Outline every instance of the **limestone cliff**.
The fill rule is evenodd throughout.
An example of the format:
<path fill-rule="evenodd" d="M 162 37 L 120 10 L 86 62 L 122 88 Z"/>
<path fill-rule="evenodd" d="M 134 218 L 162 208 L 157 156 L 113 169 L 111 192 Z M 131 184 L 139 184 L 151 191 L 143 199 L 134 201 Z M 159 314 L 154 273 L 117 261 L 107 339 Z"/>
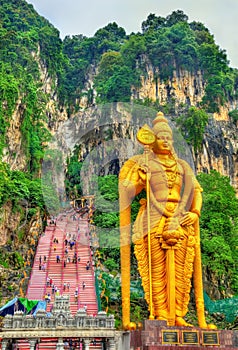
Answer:
<path fill-rule="evenodd" d="M 143 100 L 150 100 L 153 102 L 157 102 L 162 106 L 170 104 L 174 105 L 174 107 L 176 114 L 183 112 L 185 106 L 198 106 L 202 99 L 205 93 L 206 82 L 203 75 L 202 71 L 198 70 L 195 74 L 181 69 L 174 70 L 172 79 L 168 79 L 165 81 L 160 80 L 158 72 L 149 61 L 146 57 L 143 58 L 145 65 L 145 74 L 141 76 L 141 87 L 139 88 L 132 87 L 132 100 L 136 99 Z M 232 101 L 220 107 L 219 113 L 214 113 L 213 116 L 215 120 L 224 121 L 229 121 L 228 112 L 233 109 L 236 109 L 238 105 L 238 101 Z"/>
<path fill-rule="evenodd" d="M 198 172 L 203 171 L 208 172 L 212 169 L 216 169 L 222 174 L 230 177 L 233 186 L 238 190 L 237 169 L 237 150 L 238 148 L 236 135 L 237 129 L 236 125 L 230 121 L 228 116 L 229 108 L 228 104 L 220 108 L 220 113 L 214 113 L 211 117 L 204 138 L 202 150 L 194 160 L 196 164 L 196 168 Z M 155 76 L 153 67 L 148 62 L 146 75 L 141 77 L 141 88 L 137 91 L 132 87 L 132 103 L 137 98 L 144 100 L 158 101 L 162 105 L 167 105 L 173 101 L 177 115 L 183 111 L 185 105 L 194 106 L 198 105 L 204 94 L 204 83 L 201 71 L 195 76 L 188 72 L 179 70 L 174 72 L 172 81 L 162 82 Z M 92 68 L 85 86 L 85 94 L 78 102 L 81 107 L 82 111 L 77 115 L 78 125 L 75 124 L 73 115 L 67 122 L 67 117 L 65 109 L 59 109 L 59 106 L 52 82 L 49 77 L 46 69 L 39 59 L 39 55 L 36 55 L 41 73 L 42 91 L 47 92 L 50 97 L 46 105 L 45 110 L 48 120 L 48 127 L 52 134 L 58 136 L 62 133 L 61 129 L 68 125 L 72 119 L 70 134 L 75 133 L 79 128 L 82 135 L 87 134 L 81 146 L 82 150 L 82 156 L 85 156 L 95 143 L 101 143 L 105 137 L 94 131 L 100 126 L 93 125 L 88 131 L 87 124 L 92 124 L 98 109 L 102 107 L 88 107 L 87 92 L 93 87 L 93 79 L 96 74 L 96 67 Z M 26 167 L 26 161 L 24 151 L 21 147 L 22 139 L 20 130 L 22 115 L 24 107 L 18 99 L 7 133 L 8 145 L 4 153 L 3 160 L 10 164 L 12 169 L 24 170 Z M 115 128 L 116 120 L 118 116 L 113 107 L 108 114 L 107 127 L 110 131 L 112 139 L 123 138 L 128 131 L 128 124 L 123 122 L 117 130 Z M 62 145 L 62 150 L 66 149 L 64 161 L 73 149 Z M 135 134 L 132 138 L 133 144 L 135 141 Z M 173 120 L 177 116 L 173 114 Z M 130 115 L 128 120 L 132 120 Z M 92 94 L 96 95 L 95 90 Z"/>
<path fill-rule="evenodd" d="M 231 183 L 238 194 L 238 162 L 237 153 L 238 149 L 237 130 L 237 126 L 230 121 L 219 121 L 214 118 L 211 118 L 205 132 L 202 152 L 198 155 L 197 164 L 197 168 L 198 172 L 208 172 L 212 169 L 214 169 L 221 173 L 221 174 L 229 177 Z"/>
<path fill-rule="evenodd" d="M 18 295 L 24 297 L 25 292 L 30 272 L 30 267 L 31 267 L 37 245 L 38 239 L 43 230 L 43 223 L 38 211 L 28 222 L 27 220 L 27 208 L 19 207 L 17 211 L 12 208 L 11 200 L 1 208 L 0 215 L 0 263 L 0 283 L 1 291 L 0 296 L 1 304 L 3 304 L 13 296 Z"/>
<path fill-rule="evenodd" d="M 203 95 L 204 97 L 205 82 L 201 71 L 197 71 L 195 75 L 190 72 L 179 69 L 173 71 L 173 78 L 165 81 L 161 81 L 159 77 L 159 73 L 153 66 L 145 56 L 143 59 L 145 64 L 145 68 L 146 74 L 141 76 L 141 87 L 138 89 L 133 89 L 133 93 L 132 97 L 135 99 L 141 99 L 143 100 L 148 99 L 154 102 L 157 101 L 162 105 L 165 105 L 169 103 L 173 102 L 177 111 L 186 105 L 196 106 L 201 102 Z"/>
<path fill-rule="evenodd" d="M 236 135 L 237 133 L 237 125 L 231 121 L 228 115 L 229 111 L 237 108 L 238 101 L 221 106 L 219 113 L 210 114 L 209 122 L 204 135 L 203 146 L 201 152 L 196 156 L 193 154 L 195 165 L 197 172 L 208 172 L 212 169 L 218 170 L 221 174 L 229 177 L 234 188 L 238 191 L 237 164 L 237 156 L 238 144 Z M 165 82 L 161 81 L 157 78 L 152 65 L 147 62 L 147 71 L 145 75 L 141 77 L 141 87 L 138 89 L 132 86 L 132 102 L 138 99 L 144 101 L 149 100 L 153 102 L 157 101 L 162 107 L 173 103 L 175 112 L 173 111 L 172 115 L 175 122 L 177 116 L 184 113 L 187 106 L 198 106 L 204 96 L 205 82 L 200 70 L 195 76 L 189 72 L 180 70 L 174 72 L 173 79 Z M 91 107 L 86 113 L 82 112 L 82 118 L 86 124 L 90 119 Z M 128 125 L 121 125 L 121 137 L 125 131 Z M 93 143 L 88 134 L 88 144 Z M 113 110 L 111 115 L 113 121 Z M 169 111 L 167 116 L 171 116 Z"/>
<path fill-rule="evenodd" d="M 229 111 L 237 108 L 238 101 L 232 101 L 220 107 L 219 113 L 213 113 L 210 118 L 204 137 L 202 150 L 196 159 L 194 154 L 197 172 L 208 172 L 212 169 L 218 170 L 221 174 L 229 177 L 238 194 L 238 163 L 237 154 L 238 150 L 237 131 L 237 125 L 231 121 L 228 115 Z M 132 99 L 136 99 L 158 101 L 161 106 L 173 103 L 177 115 L 183 112 L 185 106 L 198 106 L 205 92 L 205 83 L 201 70 L 194 74 L 180 69 L 173 71 L 173 78 L 164 82 L 158 78 L 158 74 L 145 56 L 146 68 L 146 74 L 141 77 L 141 88 L 132 90 Z M 177 119 L 175 114 L 174 119 Z"/>
<path fill-rule="evenodd" d="M 186 109 L 191 106 L 199 106 L 205 93 L 206 82 L 205 82 L 202 71 L 197 71 L 196 74 L 180 69 L 174 70 L 172 79 L 161 81 L 158 72 L 148 59 L 146 55 L 142 55 L 141 59 L 145 68 L 144 73 L 141 77 L 141 84 L 140 88 L 132 87 L 131 92 L 131 101 L 150 101 L 165 107 L 168 111 L 168 116 L 173 116 L 174 121 L 178 115 L 185 113 Z M 202 151 L 196 156 L 193 154 L 195 165 L 197 172 L 208 172 L 212 169 L 218 170 L 221 174 L 229 177 L 232 185 L 238 192 L 237 166 L 237 154 L 238 146 L 236 134 L 237 134 L 237 125 L 230 120 L 228 113 L 238 107 L 238 101 L 232 100 L 220 107 L 219 111 L 210 115 L 209 123 L 204 136 Z M 95 67 L 91 72 L 89 80 L 85 87 L 85 92 L 93 87 L 93 81 L 98 70 Z M 82 108 L 88 108 L 88 100 L 85 94 L 80 103 Z M 91 107 L 85 115 L 82 111 L 82 116 L 86 124 L 90 119 L 90 115 Z M 124 126 L 122 124 L 121 130 L 122 134 Z M 95 89 L 92 95 L 96 96 Z M 91 144 L 90 137 L 89 137 L 88 143 Z"/>
<path fill-rule="evenodd" d="M 21 125 L 23 121 L 26 107 L 23 101 L 24 97 L 20 95 L 15 104 L 15 107 L 10 120 L 6 133 L 6 146 L 3 151 L 3 155 L 2 160 L 10 165 L 11 170 L 20 170 L 25 171 L 27 168 L 27 164 L 28 160 L 26 156 L 26 151 L 23 145 L 24 138 L 22 134 Z M 33 51 L 32 56 L 37 63 L 39 71 L 39 81 L 40 91 L 45 100 L 44 105 L 44 112 L 47 119 L 45 122 L 46 126 L 53 135 L 61 123 L 67 120 L 67 116 L 66 109 L 59 106 L 58 95 L 57 97 L 56 88 L 57 83 L 56 78 L 52 78 L 48 71 L 46 66 L 40 58 L 40 49 L 39 46 L 37 52 Z"/>

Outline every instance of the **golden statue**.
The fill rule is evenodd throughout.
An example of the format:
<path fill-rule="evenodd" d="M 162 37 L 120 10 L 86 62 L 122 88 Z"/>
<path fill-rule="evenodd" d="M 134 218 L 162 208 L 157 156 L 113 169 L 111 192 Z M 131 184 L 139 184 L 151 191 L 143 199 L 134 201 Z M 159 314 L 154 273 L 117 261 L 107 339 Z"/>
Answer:
<path fill-rule="evenodd" d="M 122 299 L 123 327 L 130 330 L 130 286 L 131 204 L 134 197 L 144 189 L 146 190 L 146 199 L 140 200 L 140 208 L 132 232 L 132 240 L 144 291 L 149 310 L 149 319 L 166 320 L 168 326 L 192 326 L 183 319 L 188 310 L 191 286 L 191 280 L 193 275 L 198 321 L 200 328 L 214 328 L 215 326 L 207 324 L 205 319 L 202 278 L 199 227 L 199 219 L 202 203 L 202 189 L 196 179 L 192 170 L 186 161 L 178 158 L 173 147 L 173 138 L 172 131 L 163 113 L 159 112 L 153 123 L 152 129 L 147 125 L 141 128 L 137 135 L 138 141 L 144 145 L 145 151 L 143 155 L 137 155 L 127 160 L 121 169 L 119 177 L 120 212 Z"/>

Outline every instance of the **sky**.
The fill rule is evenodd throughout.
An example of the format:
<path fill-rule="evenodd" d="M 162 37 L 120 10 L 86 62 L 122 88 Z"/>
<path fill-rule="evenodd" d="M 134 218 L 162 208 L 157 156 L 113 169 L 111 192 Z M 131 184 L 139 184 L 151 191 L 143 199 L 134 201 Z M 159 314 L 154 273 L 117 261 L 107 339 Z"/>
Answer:
<path fill-rule="evenodd" d="M 141 31 L 141 24 L 151 12 L 158 16 L 166 17 L 174 11 L 178 10 L 182 10 L 188 17 L 189 22 L 195 21 L 202 22 L 214 36 L 216 44 L 223 50 L 225 50 L 231 67 L 238 68 L 238 56 L 237 52 L 238 42 L 238 0 L 200 0 L 198 1 L 184 0 L 86 0 L 26 0 L 28 3 L 32 4 L 37 12 L 44 17 L 60 31 L 60 35 L 62 39 L 67 35 L 73 35 L 82 34 L 88 37 L 93 36 L 97 30 L 104 27 L 109 23 L 115 22 L 126 30 L 127 34 L 135 32 Z"/>

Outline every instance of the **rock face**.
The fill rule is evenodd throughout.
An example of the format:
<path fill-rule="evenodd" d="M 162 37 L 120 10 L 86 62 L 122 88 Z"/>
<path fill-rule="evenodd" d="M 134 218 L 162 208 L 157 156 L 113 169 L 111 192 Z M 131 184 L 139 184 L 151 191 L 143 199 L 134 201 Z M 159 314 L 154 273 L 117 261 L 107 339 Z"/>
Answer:
<path fill-rule="evenodd" d="M 141 77 L 141 87 L 139 90 L 133 89 L 133 98 L 142 99 L 149 99 L 152 101 L 158 101 L 162 106 L 173 100 L 176 109 L 179 109 L 179 107 L 186 104 L 194 106 L 198 105 L 204 95 L 205 91 L 205 85 L 201 71 L 199 71 L 194 75 L 188 71 L 178 70 L 173 71 L 173 77 L 171 80 L 163 81 L 160 80 L 157 72 L 154 72 L 154 67 L 144 58 L 146 65 L 146 75 Z"/>
<path fill-rule="evenodd" d="M 211 115 L 204 137 L 202 150 L 196 158 L 194 155 L 195 167 L 197 172 L 208 172 L 213 169 L 230 178 L 231 183 L 238 194 L 238 159 L 237 154 L 238 150 L 237 131 L 237 125 L 230 120 L 228 115 L 229 111 L 237 108 L 238 101 L 232 102 L 220 107 L 220 111 Z M 205 92 L 205 83 L 201 71 L 194 75 L 189 72 L 181 70 L 174 71 L 172 80 L 164 82 L 160 81 L 157 73 L 145 57 L 143 58 L 146 63 L 146 75 L 141 77 L 142 87 L 138 90 L 132 89 L 132 98 L 145 100 L 158 101 L 162 106 L 173 102 L 176 113 L 180 113 L 184 105 L 192 106 L 196 106 L 201 102 Z"/>
<path fill-rule="evenodd" d="M 237 151 L 238 149 L 237 136 L 237 125 L 230 120 L 228 113 L 238 107 L 238 101 L 232 101 L 220 107 L 219 113 L 213 113 L 210 118 L 204 137 L 202 151 L 195 157 L 192 151 L 196 172 L 208 172 L 213 169 L 230 178 L 231 183 L 238 193 Z M 174 118 L 184 111 L 184 106 L 198 106 L 204 96 L 206 84 L 201 71 L 198 71 L 195 75 L 189 72 L 180 69 L 174 70 L 172 80 L 160 81 L 158 73 L 149 61 L 145 54 L 142 58 L 145 68 L 145 73 L 141 78 L 141 88 L 132 87 L 131 101 L 140 100 L 144 101 L 149 100 L 154 102 L 157 101 L 160 105 L 165 106 L 173 105 L 175 112 Z M 127 115 L 130 122 L 121 124 L 119 129 L 115 125 L 118 115 L 112 107 L 109 114 L 108 126 L 112 139 L 123 138 L 126 133 L 132 128 L 133 112 L 131 114 L 130 107 L 126 112 L 124 109 L 124 115 Z M 81 149 L 81 160 L 93 146 L 104 140 L 105 134 L 97 131 L 95 132 L 87 132 L 87 136 L 83 141 Z M 84 126 L 93 121 L 92 116 L 96 114 L 98 107 L 90 107 L 77 116 L 82 119 L 80 126 L 81 131 L 86 130 Z M 96 68 L 90 76 L 90 81 L 85 87 L 85 91 L 93 86 L 93 79 L 96 73 Z M 134 145 L 136 144 L 136 132 L 132 133 L 128 136 Z M 148 113 L 142 110 L 139 112 L 141 118 Z M 84 99 L 84 106 L 88 105 Z M 140 126 L 144 125 L 142 119 Z M 94 90 L 93 94 L 95 97 L 96 93 Z"/>
<path fill-rule="evenodd" d="M 30 222 L 27 221 L 27 208 L 23 207 L 22 208 L 18 207 L 18 210 L 13 210 L 11 201 L 9 201 L 0 209 L 0 258 L 1 262 L 0 271 L 0 282 L 2 302 L 9 300 L 14 295 L 24 296 L 24 291 L 27 285 L 28 279 L 27 275 L 30 273 L 30 269 L 34 256 L 39 236 L 42 232 L 43 229 L 42 224 L 42 220 L 38 212 L 32 218 Z"/>
<path fill-rule="evenodd" d="M 218 121 L 213 118 L 211 118 L 205 132 L 202 152 L 198 155 L 197 170 L 199 172 L 208 172 L 212 169 L 216 170 L 223 175 L 229 177 L 231 183 L 238 194 L 238 162 L 237 155 L 238 147 L 237 132 L 237 128 L 232 122 Z"/>
<path fill-rule="evenodd" d="M 5 245 L 8 239 L 12 239 L 11 238 L 12 233 L 16 230 L 19 224 L 20 220 L 20 213 L 18 212 L 13 213 L 12 211 L 12 207 L 11 202 L 8 202 L 1 208 L 0 213 L 0 233 L 1 231 L 0 240 L 0 246 Z"/>
<path fill-rule="evenodd" d="M 79 160 L 83 160 L 93 158 L 92 150 L 95 149 L 97 160 L 93 163 L 99 163 L 100 169 L 96 169 L 96 173 L 100 174 L 117 173 L 122 163 L 140 148 L 136 139 L 136 131 L 147 121 L 149 125 L 156 112 L 154 109 L 140 107 L 136 103 L 132 109 L 131 104 L 120 103 L 88 107 L 87 93 L 91 90 L 94 104 L 96 92 L 93 88 L 93 81 L 97 71 L 97 67 L 91 67 L 85 87 L 82 99 L 76 102 L 81 110 L 78 114 L 68 119 L 65 107 L 59 107 L 58 99 L 55 89 L 57 82 L 51 79 L 46 67 L 40 60 L 39 50 L 32 54 L 38 65 L 42 92 L 47 93 L 48 99 L 45 106 L 45 113 L 48 119 L 47 125 L 55 140 L 48 145 L 48 149 L 58 149 L 62 154 L 62 159 L 60 176 L 55 176 L 57 188 L 64 187 L 64 183 L 66 167 L 66 160 L 72 153 L 75 147 L 79 144 Z M 237 126 L 230 121 L 228 115 L 229 110 L 235 109 L 238 103 L 222 106 L 219 113 L 214 113 L 211 117 L 204 136 L 202 151 L 193 158 L 197 172 L 208 172 L 212 169 L 216 169 L 222 174 L 229 177 L 234 188 L 238 191 L 237 138 Z M 158 77 L 159 75 L 149 61 L 145 55 L 142 59 L 146 68 L 144 74 L 141 78 L 141 87 L 137 89 L 132 87 L 132 103 L 135 99 L 156 101 L 161 105 L 167 106 L 172 103 L 176 114 L 174 118 L 182 112 L 185 106 L 194 106 L 198 105 L 205 93 L 205 83 L 203 79 L 202 72 L 198 71 L 196 75 L 178 69 L 174 71 L 172 80 L 160 81 Z M 27 166 L 27 161 L 22 144 L 21 124 L 25 107 L 19 97 L 7 131 L 7 146 L 4 151 L 3 160 L 9 164 L 12 170 L 25 170 Z M 4 216 L 9 218 L 3 221 L 6 226 L 1 228 L 3 233 L 1 239 L 2 245 L 14 231 L 14 226 L 18 220 L 12 212 L 3 208 Z M 92 174 L 95 174 L 95 166 L 88 165 L 92 167 L 85 177 L 85 191 L 90 192 L 90 185 L 89 180 Z"/>
<path fill-rule="evenodd" d="M 49 147 L 56 148 L 62 152 L 62 156 L 66 169 L 66 160 L 72 153 L 76 145 L 79 147 L 79 160 L 84 162 L 86 166 L 91 168 L 86 177 L 87 183 L 93 174 L 100 174 L 117 173 L 122 163 L 131 156 L 142 151 L 136 139 L 136 134 L 139 128 L 146 123 L 150 125 L 152 120 L 155 116 L 156 110 L 148 109 L 144 107 L 133 108 L 131 104 L 108 104 L 106 113 L 100 107 L 91 108 L 79 113 L 71 119 L 61 125 L 55 135 L 57 140 L 56 144 L 49 145 Z M 221 174 L 229 177 L 232 185 L 238 192 L 237 163 L 237 152 L 238 146 L 236 137 L 237 129 L 235 125 L 229 121 L 218 121 L 211 115 L 204 137 L 202 150 L 196 157 L 193 153 L 193 160 L 188 163 L 194 162 L 195 166 L 194 169 L 198 172 L 208 172 L 213 169 L 219 171 Z M 64 179 L 62 178 L 60 182 L 62 188 Z M 100 169 L 95 169 L 96 163 Z M 96 154 L 91 153 L 93 149 Z M 149 118 L 144 117 L 149 115 L 150 114 Z"/>
<path fill-rule="evenodd" d="M 21 124 L 24 118 L 25 106 L 22 100 L 23 100 L 20 95 L 15 105 L 14 111 L 10 120 L 6 135 L 6 146 L 3 151 L 2 161 L 8 163 L 10 166 L 11 170 L 20 170 L 22 171 L 27 170 L 27 161 L 25 151 L 23 144 L 23 138 L 21 130 Z M 32 52 L 32 56 L 38 65 L 40 76 L 39 81 L 39 85 L 41 85 L 41 92 L 47 96 L 45 107 L 45 114 L 47 118 L 46 126 L 47 126 L 52 134 L 56 132 L 60 124 L 68 119 L 66 109 L 59 106 L 58 98 L 55 87 L 57 83 L 56 81 L 52 79 L 47 70 L 47 68 L 40 59 L 40 48 L 38 48 L 38 52 Z"/>
<path fill-rule="evenodd" d="M 3 161 L 9 164 L 12 170 L 24 170 L 26 167 L 26 159 L 24 154 L 22 150 L 22 135 L 20 130 L 23 112 L 24 112 L 24 107 L 21 103 L 21 100 L 19 99 L 16 104 L 16 106 L 9 125 L 6 136 L 6 142 L 7 146 L 4 150 Z"/>
<path fill-rule="evenodd" d="M 172 79 L 164 81 L 161 81 L 158 73 L 145 56 L 143 59 L 145 66 L 146 73 L 141 78 L 141 86 L 139 89 L 134 87 L 132 89 L 132 100 L 138 99 L 143 100 L 147 99 L 155 102 L 157 101 L 161 105 L 173 104 L 177 114 L 183 111 L 184 106 L 198 106 L 205 94 L 206 83 L 205 82 L 201 71 L 197 71 L 196 74 L 180 69 L 174 70 Z M 213 116 L 216 121 L 229 121 L 228 112 L 237 108 L 238 104 L 238 101 L 232 101 L 220 107 L 219 113 L 214 113 Z"/>
<path fill-rule="evenodd" d="M 68 120 L 65 108 L 59 105 L 55 88 L 57 81 L 51 79 L 46 67 L 41 61 L 39 51 L 32 54 L 38 65 L 42 92 L 47 93 L 48 99 L 45 108 L 45 113 L 48 119 L 47 124 L 51 133 L 61 140 L 60 150 L 63 154 L 63 164 L 66 164 L 66 159 L 71 153 L 77 142 L 76 137 L 80 136 L 81 159 L 85 158 L 88 152 L 96 145 L 109 140 L 126 139 L 131 139 L 134 145 L 136 141 L 136 134 L 133 130 L 144 124 L 143 118 L 149 112 L 138 108 L 136 112 L 129 107 L 120 112 L 122 104 L 118 103 L 117 107 L 110 104 L 102 110 L 101 106 L 87 107 L 90 103 L 87 99 L 88 91 L 92 92 L 93 99 L 91 103 L 95 103 L 96 92 L 93 88 L 93 81 L 97 73 L 97 67 L 93 66 L 89 70 L 81 100 L 76 102 L 81 112 L 76 115 L 77 123 L 74 115 Z M 132 87 L 131 99 L 133 103 L 134 99 L 156 101 L 161 105 L 166 106 L 173 105 L 176 116 L 183 112 L 185 106 L 197 106 L 201 101 L 205 92 L 205 83 L 201 70 L 194 75 L 189 72 L 180 69 L 174 70 L 172 80 L 160 81 L 158 73 L 144 54 L 141 59 L 145 68 L 144 74 L 141 78 L 141 88 Z M 237 102 L 220 107 L 220 112 L 212 115 L 205 133 L 202 151 L 194 160 L 198 172 L 204 171 L 208 172 L 213 168 L 225 175 L 229 176 L 234 187 L 238 190 L 237 177 L 237 140 L 236 136 L 237 126 L 230 121 L 228 115 L 229 110 L 237 108 Z M 20 129 L 24 107 L 19 99 L 9 125 L 7 133 L 7 145 L 2 160 L 10 164 L 11 169 L 22 170 L 26 169 L 27 162 L 22 146 L 22 137 Z M 127 153 L 125 144 L 119 151 Z M 119 115 L 123 115 L 124 120 L 117 121 Z M 137 114 L 139 125 L 134 126 Z M 105 153 L 100 155 L 105 158 Z M 64 137 L 59 136 L 63 133 Z M 51 145 L 49 147 L 56 147 Z"/>

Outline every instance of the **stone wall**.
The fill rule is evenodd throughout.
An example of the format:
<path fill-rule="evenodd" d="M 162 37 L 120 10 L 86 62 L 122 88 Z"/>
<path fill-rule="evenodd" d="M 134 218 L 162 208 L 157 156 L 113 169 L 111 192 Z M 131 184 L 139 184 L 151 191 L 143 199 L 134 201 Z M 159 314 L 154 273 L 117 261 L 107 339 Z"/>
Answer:
<path fill-rule="evenodd" d="M 169 348 L 170 350 L 178 348 L 182 350 L 212 349 L 223 349 L 230 350 L 237 349 L 238 343 L 238 331 L 224 330 L 214 330 L 202 329 L 195 327 L 191 328 L 187 327 L 167 327 L 165 321 L 149 320 L 145 320 L 143 329 L 134 331 L 131 332 L 130 350 L 165 350 Z M 186 331 L 187 337 L 183 336 Z"/>

